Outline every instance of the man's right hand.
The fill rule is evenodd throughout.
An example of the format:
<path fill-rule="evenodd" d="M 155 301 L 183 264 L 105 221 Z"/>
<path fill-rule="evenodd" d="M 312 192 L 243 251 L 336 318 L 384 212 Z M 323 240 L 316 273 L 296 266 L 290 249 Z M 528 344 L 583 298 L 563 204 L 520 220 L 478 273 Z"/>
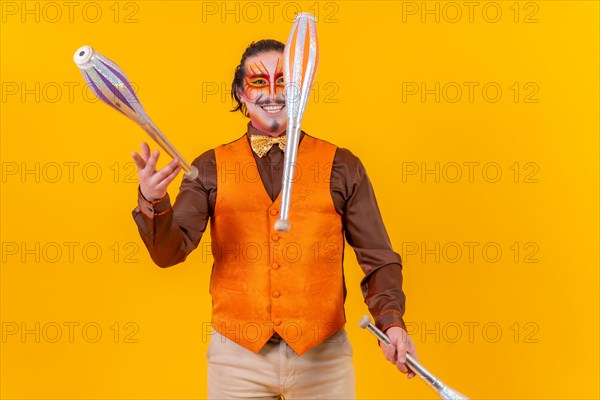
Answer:
<path fill-rule="evenodd" d="M 141 155 L 136 152 L 132 152 L 132 156 L 138 168 L 140 191 L 147 201 L 153 201 L 161 199 L 166 195 L 168 186 L 175 178 L 181 169 L 178 159 L 174 159 L 161 170 L 156 171 L 156 165 L 160 154 L 159 150 L 155 150 L 150 155 L 150 148 L 146 142 L 142 142 L 141 147 Z"/>

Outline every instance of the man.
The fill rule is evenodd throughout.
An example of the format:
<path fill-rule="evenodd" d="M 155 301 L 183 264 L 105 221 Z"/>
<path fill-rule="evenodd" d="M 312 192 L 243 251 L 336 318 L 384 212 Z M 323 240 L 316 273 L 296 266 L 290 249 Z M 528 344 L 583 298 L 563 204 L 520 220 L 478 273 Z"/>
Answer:
<path fill-rule="evenodd" d="M 401 258 L 392 249 L 376 201 L 372 186 L 359 159 L 351 152 L 301 132 L 290 211 L 291 232 L 274 232 L 273 225 L 278 217 L 285 145 L 280 139 L 285 137 L 287 123 L 283 74 L 283 44 L 272 39 L 251 43 L 244 53 L 233 80 L 232 91 L 238 110 L 250 119 L 246 135 L 202 154 L 193 163 L 200 172 L 195 181 L 184 180 L 173 207 L 166 189 L 182 168 L 175 159 L 159 171 L 155 169 L 159 154 L 143 142 L 141 154 L 132 153 L 139 170 L 138 207 L 132 212 L 142 238 L 156 264 L 164 268 L 182 262 L 198 245 L 210 219 L 214 263 L 211 278 L 213 336 L 207 353 L 209 398 L 275 398 L 281 394 L 287 398 L 332 398 L 349 399 L 355 397 L 352 351 L 344 329 L 345 317 L 343 305 L 346 295 L 342 265 L 344 237 L 354 249 L 365 276 L 361 283 L 362 292 L 378 327 L 385 331 L 395 345 L 381 344 L 385 357 L 410 378 L 415 374 L 408 370 L 405 357 L 407 352 L 416 357 L 415 347 L 406 332 L 403 320 L 405 296 L 402 290 Z"/>

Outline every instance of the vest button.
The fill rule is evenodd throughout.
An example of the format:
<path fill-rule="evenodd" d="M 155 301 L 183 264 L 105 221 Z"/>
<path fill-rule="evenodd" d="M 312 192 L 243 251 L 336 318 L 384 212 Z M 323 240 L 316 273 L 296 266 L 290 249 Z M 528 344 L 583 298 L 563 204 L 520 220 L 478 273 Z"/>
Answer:
<path fill-rule="evenodd" d="M 280 297 L 280 293 L 278 291 L 274 291 L 272 294 L 272 295 L 274 298 L 278 298 Z"/>
<path fill-rule="evenodd" d="M 271 265 L 272 269 L 277 270 L 275 269 L 279 269 L 280 265 L 276 263 L 272 263 Z"/>
<path fill-rule="evenodd" d="M 274 216 L 278 214 L 278 211 L 275 209 L 271 209 L 270 212 L 270 214 Z"/>
<path fill-rule="evenodd" d="M 280 238 L 278 234 L 273 234 L 272 236 L 272 240 L 274 241 L 278 241 Z"/>

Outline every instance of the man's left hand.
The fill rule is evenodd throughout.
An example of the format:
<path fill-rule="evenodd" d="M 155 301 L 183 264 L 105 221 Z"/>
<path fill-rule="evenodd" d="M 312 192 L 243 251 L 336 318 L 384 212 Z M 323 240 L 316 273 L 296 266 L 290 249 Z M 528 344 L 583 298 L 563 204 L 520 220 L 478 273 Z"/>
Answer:
<path fill-rule="evenodd" d="M 413 359 L 418 360 L 414 344 L 407 332 L 402 327 L 393 326 L 386 330 L 385 332 L 393 344 L 392 345 L 388 345 L 380 341 L 380 346 L 382 349 L 387 360 L 396 365 L 399 371 L 406 374 L 409 379 L 414 377 L 415 373 L 409 369 L 408 365 L 406 362 L 406 355 L 407 353 L 411 355 Z"/>

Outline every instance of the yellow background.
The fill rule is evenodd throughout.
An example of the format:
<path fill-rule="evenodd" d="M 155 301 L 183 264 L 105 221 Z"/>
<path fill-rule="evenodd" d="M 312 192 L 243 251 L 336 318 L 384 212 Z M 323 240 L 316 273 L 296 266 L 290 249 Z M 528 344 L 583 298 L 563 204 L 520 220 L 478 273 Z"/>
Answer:
<path fill-rule="evenodd" d="M 394 249 L 403 255 L 407 316 L 421 361 L 445 382 L 475 399 L 595 399 L 599 398 L 598 197 L 598 5 L 596 1 L 477 2 L 471 18 L 464 2 L 341 1 L 296 3 L 305 11 L 318 12 L 321 56 L 316 89 L 302 126 L 305 131 L 352 150 L 366 164 Z M 244 48 L 252 41 L 270 37 L 286 42 L 296 6 L 282 3 L 159 1 L 75 3 L 71 18 L 64 2 L 1 2 L 1 102 L 2 218 L 1 317 L 2 325 L 0 395 L 7 399 L 186 399 L 206 397 L 206 327 L 210 319 L 209 274 L 212 261 L 208 252 L 199 248 L 184 264 L 163 271 L 148 258 L 130 213 L 136 204 L 136 179 L 129 156 L 146 137 L 142 130 L 107 106 L 86 100 L 82 77 L 71 59 L 78 46 L 90 45 L 119 64 L 135 84 L 146 111 L 189 161 L 208 149 L 237 138 L 244 132 L 246 119 L 228 112 L 231 102 L 224 96 Z M 382 357 L 373 337 L 356 326 L 365 309 L 358 285 L 362 274 L 351 249 L 347 248 L 345 269 L 349 295 L 346 309 L 349 335 L 353 346 L 359 399 L 435 398 L 434 392 L 417 379 L 409 381 Z M 492 81 L 503 95 L 496 103 L 483 96 L 481 88 Z M 408 87 L 433 89 L 438 81 L 441 97 L 406 94 Z M 422 168 L 433 169 L 439 163 L 439 183 L 433 174 L 420 175 Z M 477 82 L 472 102 L 464 82 Z M 22 337 L 21 327 L 34 331 L 39 324 L 39 344 L 33 332 Z M 470 183 L 467 163 L 479 163 Z M 463 177 L 452 183 L 457 164 L 462 168 Z M 498 168 L 503 174 L 497 183 L 488 182 Z M 439 23 L 434 14 L 422 14 L 422 7 L 439 11 Z M 465 243 L 476 242 L 471 260 Z M 454 103 L 456 85 L 463 89 L 462 97 Z M 496 247 L 502 250 L 501 259 L 492 263 Z M 94 344 L 95 327 L 103 334 Z M 177 194 L 180 178 L 169 191 Z M 419 174 L 406 174 L 417 165 Z M 71 342 L 68 326 L 75 326 Z M 497 8 L 503 13 L 493 22 Z"/>

